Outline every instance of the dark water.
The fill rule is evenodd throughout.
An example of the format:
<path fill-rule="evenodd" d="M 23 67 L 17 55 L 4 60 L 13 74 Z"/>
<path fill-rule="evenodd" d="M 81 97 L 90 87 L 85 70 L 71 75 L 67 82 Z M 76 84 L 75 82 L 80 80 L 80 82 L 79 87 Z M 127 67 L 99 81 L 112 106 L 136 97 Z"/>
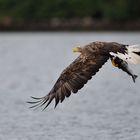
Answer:
<path fill-rule="evenodd" d="M 48 109 L 43 112 L 40 110 L 32 110 L 28 108 L 30 106 L 25 102 L 30 100 L 30 96 L 42 96 L 47 94 L 57 79 L 62 70 L 76 58 L 79 55 L 72 53 L 71 49 L 76 46 L 88 43 L 94 41 L 114 41 L 126 44 L 135 44 L 140 43 L 140 33 L 115 33 L 117 32 L 109 33 L 105 32 L 95 33 L 71 33 L 67 32 L 63 33 L 1 33 L 0 36 L 0 140 L 76 140 L 140 140 L 140 93 L 139 89 L 140 85 L 140 78 L 137 79 L 136 84 L 133 84 L 131 77 L 111 65 L 109 61 L 91 81 L 89 81 L 87 85 L 75 95 L 73 95 L 62 103 L 54 111 L 52 102 Z M 136 74 L 140 75 L 140 65 L 136 66 L 132 65 L 131 67 Z"/>

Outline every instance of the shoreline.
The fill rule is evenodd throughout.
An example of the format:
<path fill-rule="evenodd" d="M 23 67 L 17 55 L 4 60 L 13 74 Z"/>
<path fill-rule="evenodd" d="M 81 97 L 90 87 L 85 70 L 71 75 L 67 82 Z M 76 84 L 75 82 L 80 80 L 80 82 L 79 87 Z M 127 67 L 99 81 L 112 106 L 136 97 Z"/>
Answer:
<path fill-rule="evenodd" d="M 140 20 L 130 21 L 115 21 L 94 19 L 86 17 L 87 18 L 81 18 L 63 19 L 55 18 L 48 20 L 34 20 L 30 21 L 20 20 L 15 20 L 17 21 L 7 18 L 1 22 L 0 20 L 0 31 L 123 31 L 140 31 Z"/>

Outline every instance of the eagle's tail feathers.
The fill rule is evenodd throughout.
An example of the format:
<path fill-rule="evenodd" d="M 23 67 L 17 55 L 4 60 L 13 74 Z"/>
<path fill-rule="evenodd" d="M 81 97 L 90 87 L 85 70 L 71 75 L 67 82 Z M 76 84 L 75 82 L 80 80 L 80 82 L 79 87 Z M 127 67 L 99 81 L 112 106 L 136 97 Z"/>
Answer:
<path fill-rule="evenodd" d="M 128 46 L 125 54 L 117 52 L 117 54 L 116 54 L 112 52 L 110 52 L 110 55 L 112 55 L 116 57 L 118 57 L 123 60 L 127 62 L 132 64 L 136 64 L 140 63 L 140 44 L 138 45 L 134 45 Z"/>

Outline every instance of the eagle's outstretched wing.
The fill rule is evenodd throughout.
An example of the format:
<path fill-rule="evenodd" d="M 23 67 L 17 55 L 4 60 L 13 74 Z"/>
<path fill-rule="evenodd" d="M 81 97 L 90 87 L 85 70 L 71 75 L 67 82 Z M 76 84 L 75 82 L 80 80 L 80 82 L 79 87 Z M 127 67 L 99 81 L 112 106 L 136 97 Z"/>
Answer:
<path fill-rule="evenodd" d="M 95 57 L 91 59 L 89 58 L 85 58 L 82 54 L 72 63 L 63 71 L 58 79 L 55 84 L 51 91 L 45 96 L 40 98 L 32 97 L 32 98 L 37 100 L 32 102 L 27 102 L 34 104 L 31 108 L 45 105 L 44 109 L 51 103 L 54 98 L 55 100 L 55 108 L 59 102 L 63 102 L 63 101 L 65 98 L 70 96 L 72 92 L 75 93 L 84 86 L 87 82 L 87 81 L 91 79 L 93 75 L 95 75 L 106 61 L 108 60 L 109 56 L 104 56 L 98 55 Z M 94 57 L 94 54 L 93 55 Z"/>

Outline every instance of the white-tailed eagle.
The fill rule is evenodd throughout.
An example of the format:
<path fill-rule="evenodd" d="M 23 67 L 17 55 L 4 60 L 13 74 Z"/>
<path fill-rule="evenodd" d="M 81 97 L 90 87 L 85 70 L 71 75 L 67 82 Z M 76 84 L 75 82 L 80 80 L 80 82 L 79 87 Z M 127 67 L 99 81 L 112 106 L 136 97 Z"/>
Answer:
<path fill-rule="evenodd" d="M 131 76 L 132 76 L 134 83 L 137 76 L 138 75 L 134 75 L 132 71 L 130 70 L 128 66 L 128 62 L 133 64 L 137 64 L 140 60 L 140 48 L 139 50 L 140 45 L 126 45 L 113 42 L 93 42 L 84 46 L 77 47 L 72 50 L 75 52 L 80 52 L 80 55 L 65 69 L 63 71 L 51 90 L 46 96 L 40 98 L 32 97 L 36 101 L 27 102 L 32 104 L 34 105 L 30 108 L 36 107 L 45 106 L 44 109 L 51 103 L 54 98 L 55 100 L 55 108 L 59 102 L 63 102 L 63 100 L 71 95 L 71 93 L 76 93 L 92 78 L 107 61 L 110 58 L 113 65 L 126 72 Z"/>

